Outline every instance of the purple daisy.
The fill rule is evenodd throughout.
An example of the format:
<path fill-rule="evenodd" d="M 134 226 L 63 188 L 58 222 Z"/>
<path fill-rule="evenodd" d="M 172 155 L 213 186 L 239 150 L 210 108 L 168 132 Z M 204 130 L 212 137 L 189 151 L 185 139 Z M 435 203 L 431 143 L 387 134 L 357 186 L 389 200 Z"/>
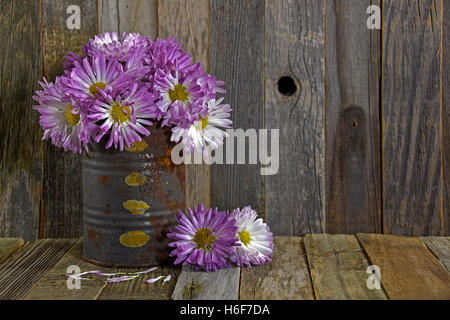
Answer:
<path fill-rule="evenodd" d="M 124 74 L 122 65 L 115 60 L 111 60 L 107 62 L 104 55 L 96 55 L 92 59 L 84 58 L 81 63 L 75 59 L 73 62 L 74 66 L 70 73 L 70 77 L 68 76 L 62 77 L 62 83 L 68 88 L 67 92 L 71 95 L 81 100 L 89 100 L 93 102 L 97 96 L 99 89 L 109 93 L 113 91 L 120 91 L 121 89 L 130 85 L 130 79 Z"/>
<path fill-rule="evenodd" d="M 273 241 L 273 236 L 267 224 L 263 222 L 263 218 L 258 218 L 258 213 L 249 206 L 242 208 L 242 210 L 236 208 L 230 215 L 235 219 L 238 230 L 235 234 L 237 240 L 240 246 L 234 248 L 234 252 L 230 256 L 230 260 L 234 262 L 239 266 L 261 265 L 266 261 L 271 261 L 270 255 L 272 254 L 274 246 Z"/>
<path fill-rule="evenodd" d="M 151 133 L 145 127 L 153 124 L 149 119 L 154 119 L 156 111 L 153 94 L 143 85 L 135 82 L 130 89 L 121 94 L 114 97 L 110 95 L 101 89 L 98 90 L 101 98 L 96 100 L 89 113 L 89 119 L 94 122 L 103 121 L 99 128 L 99 132 L 95 139 L 97 143 L 106 133 L 110 132 L 110 136 L 105 148 L 108 148 L 113 144 L 116 149 L 123 150 L 124 144 L 129 148 L 135 141 L 142 141 L 141 135 L 147 136 Z"/>
<path fill-rule="evenodd" d="M 212 208 L 206 211 L 204 205 L 194 206 L 192 211 L 189 207 L 186 215 L 181 211 L 176 215 L 176 219 L 179 225 L 171 229 L 167 236 L 175 241 L 168 245 L 175 248 L 170 254 L 170 256 L 176 256 L 175 265 L 183 262 L 183 266 L 189 264 L 194 265 L 197 270 L 201 268 L 208 272 L 215 271 L 224 267 L 229 267 L 230 263 L 226 260 L 228 256 L 234 253 L 234 247 L 237 242 L 235 236 L 237 230 L 234 219 L 224 212 Z"/>
<path fill-rule="evenodd" d="M 90 143 L 91 133 L 94 129 L 95 125 L 88 122 L 82 106 L 78 105 L 76 101 L 64 93 L 61 82 L 61 78 L 57 77 L 54 84 L 48 82 L 44 77 L 44 82 L 38 82 L 44 90 L 36 91 L 37 96 L 32 97 L 40 104 L 32 107 L 36 110 L 40 112 L 40 123 L 44 131 L 43 140 L 50 139 L 55 146 L 59 147 L 63 147 L 65 151 L 70 150 L 75 153 L 81 153 L 83 148 L 87 150 L 87 144 Z"/>

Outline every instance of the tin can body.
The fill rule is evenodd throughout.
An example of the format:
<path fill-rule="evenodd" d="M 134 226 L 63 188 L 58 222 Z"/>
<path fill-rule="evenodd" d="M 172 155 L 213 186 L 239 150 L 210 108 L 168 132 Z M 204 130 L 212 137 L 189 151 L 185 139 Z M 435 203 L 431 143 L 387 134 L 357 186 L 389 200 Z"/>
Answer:
<path fill-rule="evenodd" d="M 151 128 L 151 135 L 122 152 L 112 149 L 105 150 L 104 143 L 92 146 L 89 154 L 83 156 L 82 168 L 83 176 L 83 255 L 86 260 L 102 266 L 139 267 L 161 264 L 167 261 L 169 251 L 167 235 L 170 226 L 174 224 L 174 214 L 179 209 L 184 208 L 184 197 L 185 175 L 184 166 L 174 166 L 170 159 L 169 129 Z"/>

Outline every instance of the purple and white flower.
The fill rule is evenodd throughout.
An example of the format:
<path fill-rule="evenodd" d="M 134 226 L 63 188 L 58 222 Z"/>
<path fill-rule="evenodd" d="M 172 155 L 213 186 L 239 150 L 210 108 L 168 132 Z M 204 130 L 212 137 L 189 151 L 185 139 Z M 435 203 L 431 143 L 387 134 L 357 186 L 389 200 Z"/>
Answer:
<path fill-rule="evenodd" d="M 267 224 L 263 222 L 263 218 L 258 218 L 257 212 L 248 206 L 241 210 L 238 208 L 233 211 L 231 215 L 235 220 L 236 225 L 238 229 L 235 236 L 240 246 L 234 248 L 234 252 L 230 256 L 230 260 L 234 262 L 239 266 L 261 265 L 266 261 L 271 261 L 270 255 L 272 254 L 274 246 L 273 241 L 273 236 Z"/>
<path fill-rule="evenodd" d="M 181 211 L 177 214 L 176 219 L 179 225 L 171 229 L 167 236 L 175 241 L 168 245 L 175 248 L 170 254 L 170 256 L 176 256 L 175 264 L 183 263 L 183 265 L 192 264 L 197 270 L 202 268 L 206 271 L 215 271 L 224 267 L 229 267 L 230 263 L 227 259 L 228 256 L 234 253 L 234 247 L 237 242 L 235 235 L 237 231 L 234 219 L 224 212 L 212 208 L 207 211 L 203 205 L 194 206 L 192 211 L 189 207 L 186 215 Z"/>

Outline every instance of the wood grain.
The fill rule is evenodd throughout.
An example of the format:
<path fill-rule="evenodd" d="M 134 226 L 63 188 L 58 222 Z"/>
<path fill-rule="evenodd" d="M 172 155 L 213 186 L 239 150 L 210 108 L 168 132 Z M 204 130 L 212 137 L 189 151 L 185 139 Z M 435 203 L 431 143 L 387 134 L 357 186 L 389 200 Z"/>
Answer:
<path fill-rule="evenodd" d="M 158 9 L 158 36 L 166 39 L 173 36 L 184 43 L 184 48 L 192 57 L 194 62 L 200 62 L 208 71 L 209 53 L 209 0 L 166 0 L 159 2 Z M 186 205 L 188 208 L 201 203 L 210 208 L 210 166 L 203 164 L 187 164 L 186 167 Z"/>
<path fill-rule="evenodd" d="M 443 171 L 443 202 L 442 215 L 441 219 L 444 220 L 443 235 L 450 236 L 450 2 L 446 1 L 443 1 L 443 19 L 442 42 L 442 100 L 442 110 L 441 114 L 442 120 L 442 139 Z"/>
<path fill-rule="evenodd" d="M 157 37 L 158 31 L 157 26 L 158 22 L 157 13 L 157 0 L 98 0 L 98 28 L 99 32 L 117 32 L 120 34 L 123 32 L 134 32 L 139 33 L 144 36 L 149 36 L 153 38 Z"/>
<path fill-rule="evenodd" d="M 231 117 L 234 129 L 257 129 L 264 128 L 264 118 L 262 110 L 264 103 L 264 0 L 253 1 L 225 0 L 210 0 L 210 72 L 219 79 L 225 81 L 225 88 L 227 92 L 225 101 L 230 104 L 233 110 Z M 261 174 L 259 165 L 251 165 L 247 159 L 246 164 L 237 164 L 237 141 L 234 145 L 234 164 L 216 164 L 211 166 L 211 205 L 223 210 L 250 205 L 264 218 L 265 212 L 265 203 L 264 178 Z M 223 149 L 224 160 L 226 155 L 226 145 Z M 246 145 L 248 151 L 248 138 Z"/>
<path fill-rule="evenodd" d="M 106 278 L 90 276 L 93 280 L 89 281 L 85 280 L 80 280 L 80 289 L 69 289 L 67 285 L 68 280 L 67 273 L 68 267 L 73 265 L 79 267 L 81 272 L 90 271 L 99 269 L 99 267 L 84 261 L 82 258 L 82 240 L 78 240 L 56 264 L 50 271 L 45 274 L 33 288 L 23 299 L 28 300 L 90 300 L 95 299 L 106 284 Z M 114 269 L 108 269 L 102 268 L 102 272 L 115 272 Z M 84 277 L 90 277 L 87 275 Z"/>
<path fill-rule="evenodd" d="M 325 169 L 324 120 L 324 41 L 323 16 L 324 12 L 323 1 L 308 0 L 294 1 L 276 0 L 278 1 L 266 1 L 265 16 L 265 101 L 264 117 L 266 129 L 280 129 L 279 153 L 280 165 L 278 174 L 266 176 L 266 218 L 275 235 L 298 236 L 307 233 L 324 232 Z M 298 88 L 290 95 L 284 95 L 279 91 L 278 80 L 283 77 L 291 77 Z"/>
<path fill-rule="evenodd" d="M 0 31 L 3 43 L 0 47 L 0 138 L 2 142 L 0 146 L 0 237 L 20 237 L 27 240 L 37 240 L 42 190 L 42 146 L 38 112 L 32 109 L 33 101 L 32 96 L 38 87 L 38 82 L 42 77 L 42 65 L 40 21 L 40 1 L 26 1 L 19 3 L 12 0 L 7 0 L 0 3 Z"/>
<path fill-rule="evenodd" d="M 420 238 L 433 253 L 440 261 L 445 268 L 450 273 L 450 237 L 422 237 Z"/>
<path fill-rule="evenodd" d="M 442 186 L 441 175 L 441 123 L 440 119 L 441 103 L 441 81 L 440 58 L 442 1 L 435 0 L 421 1 L 393 1 L 383 1 L 383 73 L 382 139 L 384 232 L 401 235 L 441 235 L 443 228 L 441 213 Z"/>
<path fill-rule="evenodd" d="M 72 246 L 76 241 L 72 239 L 43 239 L 30 244 L 26 244 L 21 250 L 17 252 L 4 264 L 0 266 L 0 300 L 5 300 L 20 299 L 51 269 Z"/>
<path fill-rule="evenodd" d="M 383 290 L 376 289 L 372 290 L 368 289 L 367 284 L 367 280 L 371 274 L 367 274 L 367 269 L 370 264 L 366 257 L 355 236 L 351 235 L 338 235 L 318 234 L 316 235 L 306 235 L 304 239 L 305 247 L 309 264 L 315 296 L 318 300 L 382 300 L 387 298 Z"/>
<path fill-rule="evenodd" d="M 16 251 L 24 245 L 24 243 L 23 239 L 19 238 L 0 238 L 0 265 L 5 261 Z"/>
<path fill-rule="evenodd" d="M 98 298 L 100 300 L 117 300 L 121 299 L 134 300 L 168 300 L 172 295 L 180 273 L 181 273 L 181 268 L 172 266 L 162 266 L 155 271 L 143 275 L 143 276 L 129 281 L 117 283 L 108 283 L 102 291 Z M 171 280 L 163 284 L 163 280 L 150 284 L 146 283 L 145 280 L 155 278 L 159 276 L 166 276 L 170 274 L 172 276 Z M 117 269 L 116 272 L 126 272 L 143 271 L 146 269 Z"/>
<path fill-rule="evenodd" d="M 444 268 L 439 261 L 426 247 L 419 238 L 411 238 L 391 235 L 369 234 L 358 234 L 357 236 L 362 246 L 366 252 L 372 264 L 379 266 L 381 270 L 381 280 L 383 287 L 390 299 L 441 299 L 446 300 L 450 299 L 450 275 Z"/>
<path fill-rule="evenodd" d="M 382 232 L 381 217 L 380 122 L 379 114 L 380 110 L 379 98 L 380 90 L 380 31 L 365 28 L 367 16 L 363 14 L 371 4 L 380 6 L 380 1 L 371 0 L 357 1 L 348 0 L 334 1 L 326 1 L 326 134 L 327 191 L 326 196 L 326 230 L 331 233 Z"/>
<path fill-rule="evenodd" d="M 296 237 L 274 237 L 274 251 L 272 257 L 272 262 L 267 262 L 263 265 L 249 268 L 241 268 L 240 283 L 240 289 L 239 300 L 314 300 L 314 294 L 308 267 L 308 264 L 302 238 Z"/>
<path fill-rule="evenodd" d="M 82 197 L 81 190 L 81 156 L 56 147 L 47 141 L 44 145 L 43 205 L 40 226 L 40 237 L 51 238 L 68 237 L 72 238 L 81 236 Z M 64 56 L 68 50 L 72 51 L 78 54 L 82 54 L 82 46 L 88 42 L 89 38 L 93 38 L 97 31 L 96 0 L 78 1 L 66 0 L 62 1 L 42 0 L 42 42 L 44 74 L 48 81 L 54 81 L 56 77 L 62 75 L 64 70 L 63 65 Z M 69 15 L 66 11 L 69 5 L 78 5 L 81 10 L 81 29 L 69 30 L 66 25 L 66 21 Z"/>
<path fill-rule="evenodd" d="M 236 267 L 219 270 L 215 272 L 208 272 L 196 271 L 190 266 L 184 266 L 176 284 L 172 297 L 173 300 L 237 300 L 239 293 L 240 268 Z"/>

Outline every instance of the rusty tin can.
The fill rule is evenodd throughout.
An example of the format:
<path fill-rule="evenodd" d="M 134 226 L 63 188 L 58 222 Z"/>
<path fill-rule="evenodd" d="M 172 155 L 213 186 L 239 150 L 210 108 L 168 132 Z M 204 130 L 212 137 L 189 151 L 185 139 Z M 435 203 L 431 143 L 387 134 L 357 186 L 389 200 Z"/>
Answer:
<path fill-rule="evenodd" d="M 83 256 L 89 262 L 108 267 L 143 267 L 167 262 L 169 251 L 167 233 L 170 226 L 174 224 L 174 214 L 179 209 L 184 208 L 185 173 L 184 166 L 175 166 L 171 161 L 171 146 L 169 140 L 170 130 L 165 128 L 153 128 L 150 135 L 122 152 L 113 149 L 105 150 L 104 144 L 92 145 L 89 154 L 83 156 L 82 168 L 83 188 Z"/>

